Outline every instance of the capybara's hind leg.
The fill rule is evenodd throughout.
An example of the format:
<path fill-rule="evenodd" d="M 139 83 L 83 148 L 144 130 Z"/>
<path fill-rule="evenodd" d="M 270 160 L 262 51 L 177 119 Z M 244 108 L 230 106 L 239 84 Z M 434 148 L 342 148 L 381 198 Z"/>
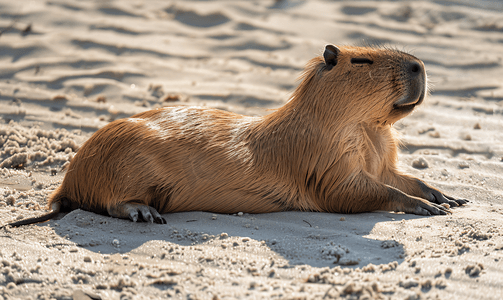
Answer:
<path fill-rule="evenodd" d="M 150 223 L 167 224 L 166 220 L 159 214 L 155 208 L 146 205 L 133 203 L 121 203 L 107 209 L 110 216 L 119 218 L 130 219 L 134 222 L 138 221 L 139 217 L 145 221 Z"/>

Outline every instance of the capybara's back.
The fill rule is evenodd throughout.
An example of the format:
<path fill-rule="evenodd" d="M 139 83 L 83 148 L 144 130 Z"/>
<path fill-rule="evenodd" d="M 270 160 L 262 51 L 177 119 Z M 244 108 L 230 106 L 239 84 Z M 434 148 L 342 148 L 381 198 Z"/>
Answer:
<path fill-rule="evenodd" d="M 149 111 L 130 118 L 115 121 L 98 131 L 81 147 L 72 161 L 60 189 L 51 195 L 51 201 L 63 196 L 91 211 L 105 211 L 122 203 L 136 203 L 151 206 L 161 213 L 196 210 L 229 213 L 241 211 L 256 213 L 282 210 L 281 201 L 273 202 L 283 196 L 292 197 L 283 191 L 285 187 L 273 183 L 274 176 L 258 168 L 257 162 L 262 159 L 251 149 L 249 125 L 259 122 L 258 118 L 247 117 L 214 109 L 174 107 Z"/>

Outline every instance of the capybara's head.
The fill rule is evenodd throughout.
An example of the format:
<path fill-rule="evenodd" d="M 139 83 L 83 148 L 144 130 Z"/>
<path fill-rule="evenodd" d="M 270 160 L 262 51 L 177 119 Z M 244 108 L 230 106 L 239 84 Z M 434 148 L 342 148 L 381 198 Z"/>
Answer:
<path fill-rule="evenodd" d="M 322 57 L 314 58 L 308 66 L 304 75 L 303 87 L 301 91 L 306 97 L 313 93 L 318 95 L 317 99 L 312 99 L 315 107 L 322 106 L 316 110 L 325 114 L 335 115 L 339 121 L 342 115 L 347 118 L 358 118 L 358 121 L 385 124 L 392 124 L 412 112 L 416 105 L 420 105 L 428 93 L 427 80 L 424 64 L 414 56 L 397 50 L 372 47 L 335 46 L 327 45 Z"/>

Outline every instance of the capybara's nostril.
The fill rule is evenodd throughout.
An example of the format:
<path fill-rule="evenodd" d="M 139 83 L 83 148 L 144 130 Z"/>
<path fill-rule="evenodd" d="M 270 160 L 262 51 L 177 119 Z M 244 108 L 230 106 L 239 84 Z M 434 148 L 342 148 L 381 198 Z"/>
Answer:
<path fill-rule="evenodd" d="M 419 73 L 421 71 L 421 67 L 418 62 L 414 62 L 410 65 L 409 70 L 410 72 L 415 75 Z"/>

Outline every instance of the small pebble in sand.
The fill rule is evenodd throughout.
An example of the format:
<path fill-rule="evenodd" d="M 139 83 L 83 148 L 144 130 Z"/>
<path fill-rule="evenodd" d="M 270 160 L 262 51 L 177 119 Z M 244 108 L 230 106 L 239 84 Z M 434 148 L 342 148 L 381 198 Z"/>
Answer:
<path fill-rule="evenodd" d="M 468 265 L 465 269 L 465 273 L 469 275 L 471 277 L 478 277 L 484 268 L 484 266 L 482 264 L 478 263 L 476 264 Z"/>
<path fill-rule="evenodd" d="M 13 206 L 15 204 L 16 198 L 12 195 L 11 195 L 7 197 L 6 196 L 5 200 L 8 205 Z"/>
<path fill-rule="evenodd" d="M 396 261 L 394 261 L 387 264 L 380 265 L 381 270 L 382 272 L 386 272 L 396 270 L 397 266 L 398 268 L 398 262 Z"/>
<path fill-rule="evenodd" d="M 376 266 L 373 264 L 371 263 L 366 266 L 362 267 L 362 271 L 365 272 L 375 272 L 376 270 Z"/>
<path fill-rule="evenodd" d="M 428 135 L 433 138 L 440 138 L 440 133 L 436 131 L 432 132 L 431 131 Z"/>
<path fill-rule="evenodd" d="M 481 129 L 481 125 L 478 123 L 476 123 L 473 128 L 477 130 Z"/>
<path fill-rule="evenodd" d="M 363 286 L 359 284 L 352 281 L 349 281 L 344 285 L 341 292 L 347 295 L 352 294 L 358 294 L 362 292 L 363 290 Z"/>
<path fill-rule="evenodd" d="M 458 168 L 462 169 L 469 168 L 469 164 L 466 162 L 461 162 L 458 164 Z"/>
<path fill-rule="evenodd" d="M 399 245 L 398 242 L 391 240 L 386 240 L 388 241 L 384 241 L 381 243 L 381 247 L 385 249 L 396 247 L 400 246 Z"/>
<path fill-rule="evenodd" d="M 268 275 L 268 277 L 273 278 L 275 276 L 276 272 L 274 269 L 270 269 L 272 270 L 269 270 Z"/>
<path fill-rule="evenodd" d="M 239 216 L 243 216 L 243 212 L 238 212 L 237 215 Z"/>
<path fill-rule="evenodd" d="M 105 96 L 104 95 L 100 95 L 94 100 L 98 103 L 106 103 L 106 101 L 107 101 Z"/>
<path fill-rule="evenodd" d="M 419 286 L 419 282 L 415 279 L 411 278 L 409 279 L 405 279 L 407 280 L 401 281 L 399 282 L 399 286 L 400 286 L 407 289 L 414 287 L 415 287 Z"/>
<path fill-rule="evenodd" d="M 308 277 L 307 282 L 312 283 L 317 283 L 319 280 L 319 274 L 312 274 Z"/>
<path fill-rule="evenodd" d="M 67 96 L 66 95 L 62 95 L 58 94 L 59 95 L 55 95 L 52 97 L 51 98 L 52 101 L 65 101 L 69 100 Z"/>
<path fill-rule="evenodd" d="M 415 291 L 407 295 L 404 299 L 407 300 L 417 300 L 421 299 L 421 292 L 419 291 Z"/>
<path fill-rule="evenodd" d="M 341 258 L 342 257 L 347 253 L 351 252 L 350 251 L 349 249 L 345 247 L 340 245 L 336 245 L 332 242 L 325 245 L 327 246 L 322 249 L 321 250 L 321 254 L 324 258 L 329 259 L 336 258 L 337 260 L 333 262 L 335 263 L 339 263 Z"/>
<path fill-rule="evenodd" d="M 427 279 L 421 282 L 421 287 L 425 289 L 430 289 L 432 286 L 432 281 L 429 279 Z"/>
<path fill-rule="evenodd" d="M 436 280 L 434 284 L 436 288 L 442 289 L 446 287 L 447 285 L 446 281 L 444 279 L 440 278 Z"/>
<path fill-rule="evenodd" d="M 226 233 L 221 233 L 220 236 L 221 239 L 224 239 L 228 237 L 228 234 Z"/>
<path fill-rule="evenodd" d="M 22 30 L 21 35 L 24 36 L 28 35 L 31 31 L 32 33 L 32 25 L 31 23 L 29 24 Z"/>
<path fill-rule="evenodd" d="M 162 102 L 172 102 L 179 101 L 181 99 L 180 95 L 173 94 L 169 94 L 165 96 L 162 100 Z"/>
<path fill-rule="evenodd" d="M 463 133 L 461 136 L 461 139 L 468 141 L 471 141 L 472 139 L 471 135 L 467 133 Z"/>
<path fill-rule="evenodd" d="M 148 87 L 148 91 L 150 91 L 152 96 L 157 97 L 157 98 L 162 97 L 165 93 L 163 89 L 163 88 L 162 84 L 156 84 L 151 83 Z"/>
<path fill-rule="evenodd" d="M 14 98 L 11 103 L 11 105 L 21 106 L 22 105 L 22 101 L 20 99 L 16 98 Z"/>
<path fill-rule="evenodd" d="M 341 216 L 340 221 L 345 221 L 346 220 L 345 217 L 342 217 Z"/>
<path fill-rule="evenodd" d="M 86 262 L 88 263 L 92 262 L 92 261 L 91 257 L 87 256 L 86 255 L 83 259 L 85 263 Z"/>
<path fill-rule="evenodd" d="M 422 157 L 420 157 L 412 161 L 412 167 L 419 169 L 424 169 L 429 167 L 428 162 Z"/>

